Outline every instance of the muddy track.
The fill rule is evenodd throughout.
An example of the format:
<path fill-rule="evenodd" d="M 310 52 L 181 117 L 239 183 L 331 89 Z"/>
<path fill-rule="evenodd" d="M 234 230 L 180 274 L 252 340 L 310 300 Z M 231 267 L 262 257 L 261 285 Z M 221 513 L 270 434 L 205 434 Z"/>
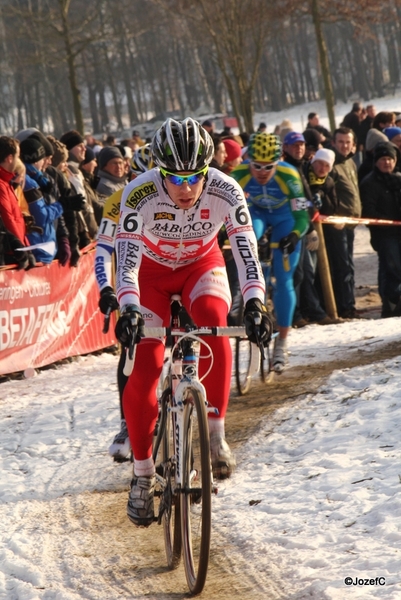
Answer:
<path fill-rule="evenodd" d="M 96 503 L 101 520 L 89 528 L 92 543 L 102 545 L 102 562 L 109 562 L 112 556 L 107 557 L 106 547 L 98 537 L 103 537 L 105 526 L 108 532 L 108 541 L 113 538 L 112 553 L 120 556 L 121 563 L 108 570 L 119 593 L 123 595 L 130 589 L 129 598 L 140 598 L 166 600 L 178 600 L 187 597 L 187 588 L 182 563 L 174 573 L 167 570 L 165 562 L 162 529 L 155 525 L 148 529 L 136 529 L 131 527 L 125 516 L 126 491 L 114 493 L 86 494 L 81 498 L 90 514 Z M 302 396 L 315 393 L 334 370 L 353 367 L 391 358 L 400 354 L 399 343 L 392 343 L 374 352 L 355 351 L 342 360 L 291 369 L 281 376 L 276 376 L 266 385 L 258 385 L 257 381 L 246 397 L 232 396 L 226 420 L 228 441 L 236 450 L 252 436 L 273 411 L 285 404 L 290 405 Z M 202 598 L 224 599 L 284 599 L 283 593 L 271 573 L 255 573 L 255 568 L 251 571 L 241 556 L 239 548 L 233 547 L 227 539 L 223 539 L 215 534 L 212 538 L 211 558 L 207 580 Z"/>

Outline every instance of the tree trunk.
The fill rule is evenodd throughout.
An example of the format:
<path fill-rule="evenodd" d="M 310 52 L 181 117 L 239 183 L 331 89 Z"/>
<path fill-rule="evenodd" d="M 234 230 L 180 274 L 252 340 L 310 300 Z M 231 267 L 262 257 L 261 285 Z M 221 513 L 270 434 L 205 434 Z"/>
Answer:
<path fill-rule="evenodd" d="M 69 4 L 62 0 L 59 0 L 60 9 L 62 24 L 62 32 L 68 68 L 70 87 L 72 96 L 75 120 L 75 127 L 83 136 L 84 132 L 84 122 L 81 103 L 80 91 L 78 87 L 77 82 L 75 59 L 72 49 L 68 20 L 68 12 Z"/>
<path fill-rule="evenodd" d="M 319 12 L 319 0 L 312 0 L 312 17 L 315 29 L 319 59 L 321 65 L 323 81 L 324 82 L 325 98 L 330 126 L 331 131 L 336 130 L 335 111 L 335 102 L 329 65 L 327 48 L 323 33 L 321 20 Z"/>

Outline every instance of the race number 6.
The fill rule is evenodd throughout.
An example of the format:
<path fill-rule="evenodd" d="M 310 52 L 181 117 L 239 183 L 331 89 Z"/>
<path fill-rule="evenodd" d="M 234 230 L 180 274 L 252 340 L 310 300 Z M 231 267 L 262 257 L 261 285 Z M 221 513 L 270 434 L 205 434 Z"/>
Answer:
<path fill-rule="evenodd" d="M 138 228 L 138 223 L 136 219 L 137 214 L 129 214 L 125 217 L 123 222 L 124 230 L 130 233 L 131 233 L 135 232 Z"/>
<path fill-rule="evenodd" d="M 249 222 L 249 215 L 245 207 L 241 206 L 236 210 L 235 215 L 237 222 L 241 225 L 247 225 Z"/>

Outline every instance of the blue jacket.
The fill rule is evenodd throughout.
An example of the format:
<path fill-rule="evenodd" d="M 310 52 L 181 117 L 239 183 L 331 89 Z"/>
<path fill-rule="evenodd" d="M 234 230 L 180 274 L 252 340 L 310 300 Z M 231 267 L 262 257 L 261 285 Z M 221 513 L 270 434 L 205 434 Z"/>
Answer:
<path fill-rule="evenodd" d="M 54 222 L 63 212 L 63 206 L 58 202 L 48 205 L 45 201 L 37 183 L 27 173 L 25 183 L 24 194 L 28 203 L 30 212 L 35 220 L 35 224 L 43 229 L 43 233 L 33 232 L 28 234 L 27 236 L 31 245 L 46 242 L 55 241 L 55 250 L 53 254 L 50 254 L 41 249 L 36 249 L 32 251 L 37 261 L 47 264 L 52 261 L 57 252 L 56 231 Z"/>

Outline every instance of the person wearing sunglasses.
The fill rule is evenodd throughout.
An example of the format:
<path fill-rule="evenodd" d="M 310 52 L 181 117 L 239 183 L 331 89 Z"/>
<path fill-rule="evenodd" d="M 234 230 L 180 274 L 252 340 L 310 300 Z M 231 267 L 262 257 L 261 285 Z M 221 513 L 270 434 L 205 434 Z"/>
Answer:
<path fill-rule="evenodd" d="M 309 216 L 303 188 L 299 173 L 294 167 L 282 160 L 282 143 L 277 135 L 264 132 L 256 132 L 250 136 L 247 153 L 249 158 L 231 172 L 231 176 L 240 184 L 247 198 L 253 225 L 258 241 L 269 227 L 271 230 L 271 244 L 273 259 L 273 274 L 275 281 L 273 292 L 273 303 L 279 334 L 275 341 L 273 356 L 273 370 L 280 374 L 288 362 L 287 339 L 292 323 L 296 302 L 296 297 L 293 281 L 294 272 L 299 260 L 300 252 L 300 240 L 309 228 Z"/>
<path fill-rule="evenodd" d="M 250 340 L 267 344 L 272 332 L 272 322 L 264 306 L 265 282 L 257 255 L 257 244 L 244 194 L 240 186 L 227 175 L 209 166 L 214 154 L 213 140 L 197 121 L 189 118 L 180 121 L 168 118 L 156 133 L 152 143 L 152 156 L 156 166 L 127 185 L 122 194 L 120 219 L 116 241 L 117 269 L 117 297 L 121 312 L 116 328 L 116 336 L 125 347 L 131 340 L 140 341 L 144 323 L 149 326 L 167 326 L 170 318 L 170 299 L 173 294 L 180 294 L 183 305 L 197 326 L 226 326 L 231 299 L 224 260 L 216 238 L 220 229 L 225 224 L 238 270 L 241 288 L 245 303 L 245 327 Z M 149 526 L 153 521 L 153 498 L 155 482 L 155 466 L 152 459 L 152 437 L 158 414 L 156 390 L 164 359 L 164 340 L 156 338 L 145 338 L 137 347 L 133 371 L 125 387 L 123 396 L 124 412 L 134 456 L 134 472 L 127 508 L 128 517 L 137 526 Z M 225 415 L 229 400 L 232 365 L 231 345 L 228 338 L 216 337 L 207 339 L 215 360 L 211 361 L 209 352 L 201 350 L 199 373 L 205 386 L 209 403 L 217 409 L 218 413 L 208 413 L 212 467 L 217 479 L 229 477 L 235 465 L 235 459 L 225 439 Z"/>

